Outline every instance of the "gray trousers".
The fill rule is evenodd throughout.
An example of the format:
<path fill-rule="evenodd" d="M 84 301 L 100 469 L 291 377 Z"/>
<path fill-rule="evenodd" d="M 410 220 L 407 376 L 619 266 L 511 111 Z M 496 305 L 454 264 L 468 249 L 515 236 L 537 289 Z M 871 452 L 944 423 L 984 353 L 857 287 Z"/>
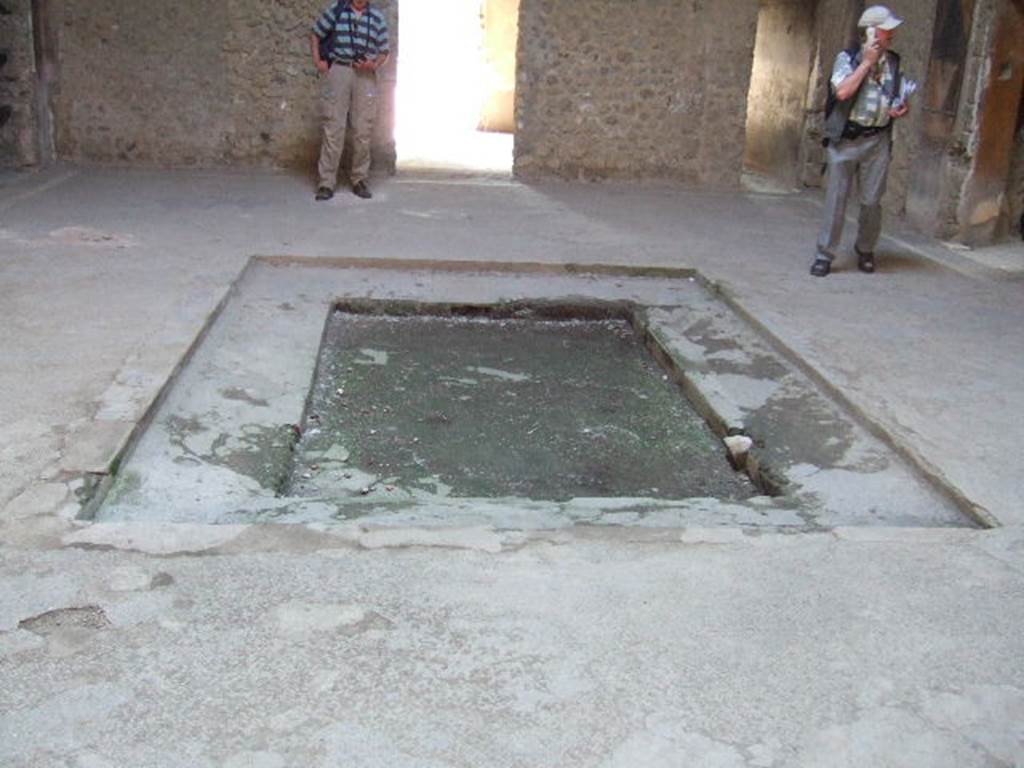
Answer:
<path fill-rule="evenodd" d="M 817 243 L 817 257 L 832 261 L 841 239 L 848 197 L 855 177 L 858 185 L 860 201 L 856 248 L 860 253 L 873 253 L 881 232 L 881 200 L 885 191 L 891 156 L 891 130 L 852 140 L 844 139 L 827 149 L 828 176 L 823 222 Z"/>
<path fill-rule="evenodd" d="M 321 102 L 323 121 L 321 150 L 318 165 L 318 186 L 334 189 L 345 143 L 347 124 L 351 123 L 353 134 L 353 154 L 350 180 L 353 185 L 368 178 L 371 156 L 370 151 L 373 126 L 377 106 L 375 97 L 376 81 L 374 72 L 357 70 L 350 67 L 335 64 L 321 78 Z"/>

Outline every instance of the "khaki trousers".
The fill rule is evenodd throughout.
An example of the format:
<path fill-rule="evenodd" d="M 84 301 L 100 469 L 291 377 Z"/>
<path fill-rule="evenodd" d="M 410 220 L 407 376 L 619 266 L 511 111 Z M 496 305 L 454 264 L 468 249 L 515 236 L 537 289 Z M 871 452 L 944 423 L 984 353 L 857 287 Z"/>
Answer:
<path fill-rule="evenodd" d="M 345 143 L 347 123 L 352 125 L 353 153 L 352 168 L 349 177 L 353 185 L 368 178 L 370 165 L 370 148 L 376 108 L 376 81 L 375 72 L 356 70 L 349 66 L 334 64 L 321 78 L 321 104 L 323 121 L 321 150 L 318 165 L 318 186 L 333 188 L 337 185 L 338 171 Z"/>

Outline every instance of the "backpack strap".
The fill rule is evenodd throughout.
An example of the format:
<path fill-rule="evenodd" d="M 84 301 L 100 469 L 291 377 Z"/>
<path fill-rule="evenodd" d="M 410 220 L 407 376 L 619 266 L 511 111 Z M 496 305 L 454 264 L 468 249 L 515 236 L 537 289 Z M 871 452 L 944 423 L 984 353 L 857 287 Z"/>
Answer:
<path fill-rule="evenodd" d="M 857 94 L 842 102 L 837 98 L 834 86 L 829 80 L 824 117 L 824 136 L 821 143 L 825 147 L 832 143 L 838 142 L 841 137 L 850 113 L 857 98 Z M 843 51 L 849 58 L 853 69 L 859 66 L 861 58 L 861 45 L 858 43 Z"/>
<path fill-rule="evenodd" d="M 857 44 L 848 48 L 843 51 L 850 58 L 851 69 L 856 69 L 861 62 L 861 46 L 858 42 Z M 828 94 L 826 106 L 826 119 L 838 101 L 834 88 L 830 79 L 828 90 Z M 852 98 L 856 99 L 856 93 Z"/>
<path fill-rule="evenodd" d="M 336 29 L 336 25 L 341 13 L 349 6 L 349 0 L 337 0 L 331 10 L 332 15 L 334 18 L 334 24 L 325 37 L 320 39 L 319 44 L 319 51 L 321 59 L 330 63 L 330 55 L 337 37 Z"/>
<path fill-rule="evenodd" d="M 342 12 L 348 8 L 350 4 L 350 0 L 337 0 L 332 10 L 336 22 L 340 16 Z"/>

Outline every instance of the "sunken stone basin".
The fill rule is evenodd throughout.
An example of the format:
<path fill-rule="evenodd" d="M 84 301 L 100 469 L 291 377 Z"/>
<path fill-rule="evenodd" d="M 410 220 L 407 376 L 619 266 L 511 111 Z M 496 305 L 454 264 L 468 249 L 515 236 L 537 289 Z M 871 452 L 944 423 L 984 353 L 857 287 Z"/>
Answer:
<path fill-rule="evenodd" d="M 340 311 L 331 313 L 289 492 L 299 496 L 350 495 L 355 489 L 351 479 L 375 474 L 386 492 L 440 491 L 457 497 L 509 497 L 561 501 L 584 496 L 674 498 L 705 496 L 735 500 L 758 494 L 747 476 L 734 471 L 725 460 L 722 444 L 648 352 L 629 323 L 621 319 L 586 320 L 360 315 Z"/>

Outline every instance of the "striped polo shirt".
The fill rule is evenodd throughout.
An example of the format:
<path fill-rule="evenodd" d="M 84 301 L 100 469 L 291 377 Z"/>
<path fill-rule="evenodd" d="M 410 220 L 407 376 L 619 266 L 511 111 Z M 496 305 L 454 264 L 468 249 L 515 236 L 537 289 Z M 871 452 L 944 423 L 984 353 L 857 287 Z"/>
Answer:
<path fill-rule="evenodd" d="M 375 8 L 368 4 L 362 14 L 357 14 L 352 8 L 350 3 L 335 3 L 322 13 L 313 26 L 313 33 L 322 40 L 334 31 L 334 43 L 328 57 L 332 62 L 351 63 L 359 53 L 371 59 L 389 52 L 389 39 L 387 22 L 383 14 Z"/>

